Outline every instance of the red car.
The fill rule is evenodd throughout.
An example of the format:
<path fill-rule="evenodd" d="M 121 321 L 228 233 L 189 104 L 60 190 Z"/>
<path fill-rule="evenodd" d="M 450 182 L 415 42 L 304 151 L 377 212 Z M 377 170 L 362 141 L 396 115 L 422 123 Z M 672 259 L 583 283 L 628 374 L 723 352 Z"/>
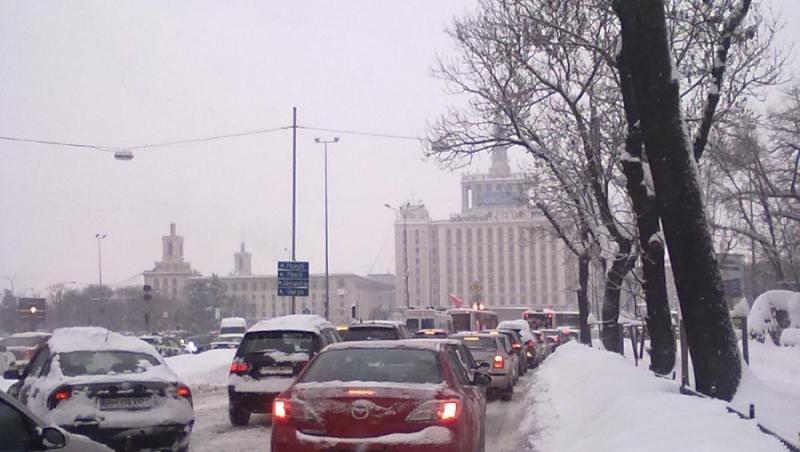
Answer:
<path fill-rule="evenodd" d="M 274 400 L 272 410 L 272 433 L 271 444 L 273 452 L 330 451 L 420 451 L 455 452 L 484 451 L 484 424 L 486 401 L 481 387 L 490 383 L 487 375 L 476 372 L 473 382 L 454 348 L 445 341 L 418 339 L 395 341 L 346 342 L 330 345 L 317 355 L 300 374 L 295 382 Z"/>

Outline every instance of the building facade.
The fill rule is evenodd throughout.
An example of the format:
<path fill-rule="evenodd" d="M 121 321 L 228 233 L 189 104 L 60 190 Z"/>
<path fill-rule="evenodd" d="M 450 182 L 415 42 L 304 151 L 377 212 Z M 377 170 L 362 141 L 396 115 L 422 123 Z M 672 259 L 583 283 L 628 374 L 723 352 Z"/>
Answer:
<path fill-rule="evenodd" d="M 162 259 L 154 264 L 154 269 L 143 272 L 144 284 L 150 285 L 155 293 L 166 299 L 180 302 L 185 299 L 184 292 L 187 280 L 200 274 L 192 269 L 190 263 L 184 260 L 183 236 L 177 235 L 175 223 L 170 223 L 170 234 L 162 237 Z"/>
<path fill-rule="evenodd" d="M 218 277 L 226 289 L 226 298 L 235 309 L 234 314 L 252 320 L 265 319 L 292 313 L 291 297 L 277 297 L 277 275 L 258 275 L 252 273 L 252 255 L 246 249 L 245 243 L 241 243 L 239 249 L 234 255 L 233 271 L 230 275 Z M 374 275 L 362 276 L 350 273 L 329 274 L 330 321 L 337 324 L 348 324 L 351 320 L 351 306 L 356 305 L 358 318 L 369 319 L 388 319 L 394 296 L 393 275 Z M 170 235 L 162 237 L 162 260 L 155 263 L 154 269 L 143 272 L 145 284 L 150 285 L 157 296 L 179 304 L 187 301 L 186 286 L 193 281 L 212 278 L 193 270 L 183 256 L 183 237 L 176 234 L 176 227 L 174 223 L 170 225 Z M 325 274 L 311 274 L 309 280 L 309 297 L 295 297 L 295 312 L 325 315 Z"/>
<path fill-rule="evenodd" d="M 524 206 L 524 179 L 522 175 L 511 173 L 505 149 L 495 149 L 492 154 L 492 166 L 487 174 L 466 175 L 461 178 L 462 210 L 447 220 L 432 220 L 422 203 L 407 203 L 399 209 L 395 223 L 396 288 L 395 307 L 426 306 L 450 307 L 451 294 L 468 304 L 481 303 L 489 309 L 494 306 L 529 306 L 535 308 L 567 309 L 574 305 L 573 289 L 577 284 L 577 262 L 557 237 L 545 217 Z"/>

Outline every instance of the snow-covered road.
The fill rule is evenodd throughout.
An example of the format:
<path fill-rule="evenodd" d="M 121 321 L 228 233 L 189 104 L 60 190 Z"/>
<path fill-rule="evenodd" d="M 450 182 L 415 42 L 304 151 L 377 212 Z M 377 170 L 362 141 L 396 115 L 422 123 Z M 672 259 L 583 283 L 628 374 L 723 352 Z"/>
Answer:
<path fill-rule="evenodd" d="M 191 441 L 191 450 L 195 452 L 228 451 L 270 451 L 270 429 L 264 416 L 252 416 L 250 425 L 246 427 L 232 427 L 228 421 L 227 410 L 227 395 L 225 389 L 215 389 L 208 391 L 199 391 L 194 394 L 196 422 Z M 520 380 L 515 390 L 515 394 L 512 402 L 504 402 L 497 400 L 490 401 L 487 407 L 486 432 L 486 452 L 527 452 L 525 442 L 527 434 L 520 429 L 520 421 L 523 417 L 529 400 L 526 396 L 536 372 L 530 372 Z"/>

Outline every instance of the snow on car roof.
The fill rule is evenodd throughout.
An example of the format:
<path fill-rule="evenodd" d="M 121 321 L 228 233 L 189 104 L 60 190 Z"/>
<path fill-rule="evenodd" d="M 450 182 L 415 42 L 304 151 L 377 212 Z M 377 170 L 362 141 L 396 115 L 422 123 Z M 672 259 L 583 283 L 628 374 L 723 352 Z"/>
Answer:
<path fill-rule="evenodd" d="M 337 350 L 363 348 L 410 348 L 435 351 L 438 351 L 447 339 L 438 340 L 428 339 L 405 339 L 401 340 L 385 340 L 363 341 L 339 342 L 327 346 L 325 350 Z"/>
<path fill-rule="evenodd" d="M 20 338 L 33 337 L 41 337 L 50 336 L 51 334 L 52 333 L 44 332 L 24 332 L 22 333 L 16 333 L 8 337 Z"/>
<path fill-rule="evenodd" d="M 52 353 L 65 353 L 77 351 L 121 350 L 139 352 L 159 356 L 155 348 L 151 345 L 135 337 L 125 336 L 100 327 L 71 327 L 56 329 L 47 343 Z"/>
<path fill-rule="evenodd" d="M 396 328 L 403 323 L 401 322 L 386 321 L 374 320 L 368 320 L 370 321 L 356 322 L 352 323 L 349 327 L 351 329 L 362 327 L 369 327 L 392 328 Z"/>
<path fill-rule="evenodd" d="M 317 315 L 307 314 L 302 314 L 298 315 L 290 315 L 259 321 L 247 331 L 252 332 L 268 331 L 285 330 L 311 332 L 319 334 L 321 329 L 326 328 L 335 328 L 332 324 L 325 319 Z"/>

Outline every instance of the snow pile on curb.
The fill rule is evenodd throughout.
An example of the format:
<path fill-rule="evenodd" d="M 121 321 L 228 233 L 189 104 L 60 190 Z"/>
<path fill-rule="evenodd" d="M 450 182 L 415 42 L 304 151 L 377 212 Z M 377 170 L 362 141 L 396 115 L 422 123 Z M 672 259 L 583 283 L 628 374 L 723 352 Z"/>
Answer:
<path fill-rule="evenodd" d="M 232 360 L 236 350 L 230 349 L 216 349 L 197 354 L 188 354 L 171 357 L 164 359 L 182 381 L 189 385 L 193 392 L 223 388 L 227 386 L 230 366 Z"/>
<path fill-rule="evenodd" d="M 750 368 L 745 368 L 740 385 L 731 405 L 740 412 L 747 414 L 751 403 L 755 405 L 755 415 L 759 423 L 788 440 L 797 443 L 800 436 L 800 348 L 780 347 L 769 342 L 759 343 L 751 340 Z"/>
<path fill-rule="evenodd" d="M 645 369 L 635 367 L 622 356 L 590 348 L 571 342 L 562 346 L 542 366 L 532 392 L 533 406 L 523 422 L 523 426 L 537 425 L 540 431 L 530 437 L 531 445 L 537 450 L 553 452 L 581 452 L 589 450 L 596 452 L 729 452 L 733 451 L 786 452 L 777 440 L 760 432 L 754 421 L 742 420 L 736 415 L 727 413 L 725 402 L 681 395 L 677 382 L 657 378 Z"/>
<path fill-rule="evenodd" d="M 771 290 L 759 295 L 754 302 L 748 318 L 749 333 L 753 336 L 763 341 L 767 335 L 773 336 L 773 340 L 777 343 L 780 337 L 781 328 L 778 324 L 778 320 L 776 316 L 776 311 L 785 311 L 789 323 L 788 328 L 800 328 L 800 293 L 784 290 Z"/>

